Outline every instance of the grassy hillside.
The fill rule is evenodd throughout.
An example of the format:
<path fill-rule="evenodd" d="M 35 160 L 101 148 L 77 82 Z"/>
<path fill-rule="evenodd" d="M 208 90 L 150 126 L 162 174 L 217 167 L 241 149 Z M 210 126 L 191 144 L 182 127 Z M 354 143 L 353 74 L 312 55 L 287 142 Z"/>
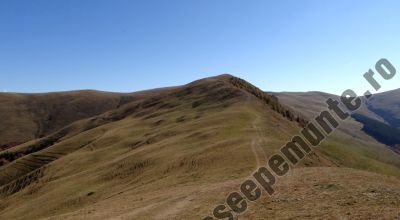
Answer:
<path fill-rule="evenodd" d="M 131 101 L 140 99 L 149 94 L 162 92 L 157 90 L 128 94 L 111 93 L 87 90 L 87 91 L 60 92 L 54 93 L 32 94 L 0 93 L 0 101 L 2 104 L 0 107 L 0 119 L 2 122 L 0 125 L 0 150 L 9 148 L 31 140 L 46 136 L 78 120 L 95 116 L 110 110 L 115 109 Z"/>
<path fill-rule="evenodd" d="M 17 146 L 0 153 L 16 156 L 0 167 L 0 219 L 198 219 L 209 213 L 215 204 L 220 204 L 231 190 L 237 190 L 240 185 L 257 167 L 265 164 L 270 156 L 278 151 L 293 135 L 298 133 L 306 120 L 280 103 L 274 96 L 266 94 L 244 81 L 227 75 L 197 81 L 184 86 L 147 94 L 139 99 L 134 99 L 116 108 L 88 118 L 76 121 L 48 135 Z M 244 219 L 285 218 L 300 218 L 311 219 L 320 217 L 335 218 L 342 210 L 351 211 L 349 217 L 373 217 L 378 210 L 387 216 L 395 216 L 400 200 L 400 178 L 381 175 L 336 167 L 350 166 L 365 159 L 362 169 L 399 176 L 399 156 L 381 145 L 352 146 L 352 150 L 345 150 L 349 142 L 346 136 L 335 139 L 327 152 L 317 151 L 304 160 L 292 173 L 280 180 L 276 197 L 266 199 L 254 205 L 246 215 Z M 305 216 L 303 202 L 311 209 Z M 290 204 L 291 210 L 281 211 Z M 341 158 L 345 154 L 350 152 L 352 156 Z M 380 185 L 373 188 L 378 179 Z M 355 177 L 358 181 L 353 181 L 351 177 Z M 329 200 L 321 200 L 327 196 Z"/>
<path fill-rule="evenodd" d="M 340 127 L 325 141 L 321 145 L 318 151 L 339 166 L 354 168 L 392 175 L 400 175 L 399 169 L 400 165 L 400 159 L 399 155 L 392 151 L 392 149 L 376 140 L 370 133 L 366 132 L 364 124 L 352 118 L 350 118 L 341 123 Z M 318 92 L 310 92 L 306 93 L 274 93 L 283 104 L 290 107 L 295 111 L 304 116 L 310 120 L 314 118 L 323 110 L 327 110 L 326 100 L 330 98 L 339 99 L 339 97 L 334 95 Z M 365 105 L 357 111 L 357 114 L 365 115 L 376 122 L 384 125 L 384 120 L 378 115 L 371 111 Z"/>
<path fill-rule="evenodd" d="M 339 96 L 321 92 L 314 92 L 296 93 L 284 92 L 282 93 L 274 93 L 274 95 L 278 97 L 280 102 L 302 115 L 308 119 L 312 119 L 318 115 L 322 111 L 328 108 L 326 101 L 330 98 L 337 100 L 341 100 Z M 373 139 L 361 131 L 362 124 L 351 118 L 342 123 L 339 129 L 343 132 L 350 134 L 358 138 L 369 141 Z M 357 112 L 379 121 L 384 122 L 384 120 L 378 115 L 368 109 L 366 105 L 363 105 Z M 346 108 L 342 105 L 343 109 Z"/>
<path fill-rule="evenodd" d="M 166 194 L 179 186 L 194 186 L 198 184 L 215 184 L 244 177 L 262 163 L 300 128 L 297 123 L 286 119 L 271 106 L 252 94 L 231 84 L 229 75 L 195 82 L 167 93 L 148 96 L 145 100 L 133 101 L 117 109 L 98 116 L 77 122 L 57 132 L 57 139 L 41 149 L 36 149 L 30 154 L 19 158 L 0 168 L 0 182 L 2 195 L 6 197 L 1 204 L 0 215 L 8 218 L 19 219 L 23 210 L 32 210 L 28 217 L 35 218 L 64 214 L 105 200 L 123 191 L 139 199 L 128 208 L 135 209 L 157 201 L 161 201 L 167 199 L 173 201 L 180 198 L 180 194 L 173 196 Z M 23 152 L 40 142 L 53 137 L 49 136 L 14 148 L 7 152 Z M 308 160 L 310 164 L 325 165 L 316 157 Z M 166 195 L 151 195 L 158 190 L 163 190 Z M 113 207 L 118 210 L 125 207 Z"/>

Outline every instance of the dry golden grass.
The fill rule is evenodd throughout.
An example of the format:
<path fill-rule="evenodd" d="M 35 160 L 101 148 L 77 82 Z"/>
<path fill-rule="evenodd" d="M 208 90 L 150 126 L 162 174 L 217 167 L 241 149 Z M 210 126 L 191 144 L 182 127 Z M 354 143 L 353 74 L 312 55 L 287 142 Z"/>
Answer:
<path fill-rule="evenodd" d="M 231 76 L 225 75 L 219 77 L 202 80 L 184 86 L 147 94 L 145 98 L 134 100 L 120 107 L 89 118 L 77 121 L 41 139 L 31 141 L 7 151 L 12 153 L 34 151 L 0 167 L 0 190 L 2 194 L 0 202 L 0 219 L 193 219 L 204 217 L 232 190 L 237 190 L 241 182 L 259 166 L 266 164 L 268 157 L 275 153 L 295 134 L 301 129 L 296 121 L 291 121 L 282 115 L 282 109 L 275 109 L 253 94 L 230 83 Z M 366 217 L 374 211 L 387 207 L 383 213 L 389 217 L 395 214 L 394 207 L 399 204 L 399 178 L 328 166 L 354 166 L 345 158 L 340 165 L 337 158 L 343 155 L 334 149 L 347 141 L 339 136 L 325 143 L 330 146 L 328 151 L 317 151 L 305 160 L 286 178 L 279 179 L 279 202 L 270 204 L 271 199 L 263 199 L 249 209 L 246 219 L 333 218 L 339 213 L 357 218 Z M 345 206 L 338 205 L 342 198 L 368 193 L 370 185 L 377 183 L 380 179 L 378 194 L 391 197 L 386 200 L 381 200 L 371 209 L 367 209 L 374 201 L 363 203 L 363 196 L 349 215 Z M 390 168 L 395 176 L 400 166 L 396 161 L 399 157 L 392 156 L 393 162 L 387 158 L 375 158 L 382 168 L 371 170 L 384 173 Z M 365 156 L 357 145 L 351 151 L 355 158 L 365 157 L 369 161 L 371 153 L 381 152 L 379 146 L 367 145 L 375 150 Z M 301 205 L 303 200 L 310 209 L 309 216 L 305 215 Z M 389 188 L 388 192 L 379 191 L 382 188 Z M 325 193 L 330 200 L 322 200 Z M 283 199 L 294 201 L 287 204 Z M 42 142 L 51 143 L 46 145 L 37 144 Z M 356 177 L 357 181 L 352 181 L 352 176 Z"/>
<path fill-rule="evenodd" d="M 127 94 L 117 93 L 112 93 L 88 90 L 80 91 L 33 94 L 0 93 L 0 119 L 2 122 L 0 125 L 0 150 L 26 142 L 30 140 L 46 136 L 76 121 L 98 115 L 107 111 L 115 109 L 122 105 L 132 101 L 142 99 L 150 95 L 168 90 L 169 89 L 159 89 Z"/>

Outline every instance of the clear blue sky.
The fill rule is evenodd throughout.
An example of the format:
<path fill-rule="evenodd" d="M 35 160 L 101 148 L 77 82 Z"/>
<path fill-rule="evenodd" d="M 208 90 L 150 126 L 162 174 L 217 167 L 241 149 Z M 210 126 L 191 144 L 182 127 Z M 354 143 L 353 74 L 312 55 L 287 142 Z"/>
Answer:
<path fill-rule="evenodd" d="M 370 88 L 361 76 L 382 57 L 386 57 L 400 70 L 400 1 L 330 0 L 300 1 L 234 0 L 68 0 L 0 0 L 0 90 L 18 92 L 38 92 L 85 89 L 127 92 L 159 87 L 184 84 L 203 77 L 227 73 L 241 77 L 268 91 L 303 91 L 318 90 L 338 94 L 349 87 L 361 91 Z M 390 82 L 382 83 L 382 90 L 400 88 L 400 73 Z"/>

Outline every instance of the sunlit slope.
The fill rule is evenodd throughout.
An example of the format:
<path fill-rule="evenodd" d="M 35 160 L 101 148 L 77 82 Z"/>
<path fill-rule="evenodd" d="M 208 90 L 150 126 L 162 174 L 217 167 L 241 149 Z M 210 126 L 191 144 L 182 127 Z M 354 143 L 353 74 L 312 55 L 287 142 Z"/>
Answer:
<path fill-rule="evenodd" d="M 19 158 L 0 168 L 0 180 L 2 196 L 0 216 L 9 219 L 39 218 L 65 214 L 73 218 L 75 212 L 87 212 L 99 206 L 108 211 L 98 214 L 105 218 L 119 214 L 124 215 L 161 201 L 174 203 L 186 194 L 179 187 L 211 186 L 246 177 L 258 166 L 265 163 L 269 155 L 275 152 L 294 134 L 300 130 L 299 123 L 286 118 L 273 107 L 245 89 L 232 85 L 231 76 L 226 75 L 198 81 L 167 93 L 150 96 L 144 100 L 130 102 L 116 110 L 85 120 L 79 121 L 47 137 L 16 147 L 8 152 L 22 152 L 30 149 L 35 152 Z M 329 161 L 317 155 L 313 155 L 304 162 L 309 166 L 331 165 Z M 47 146 L 36 144 L 51 139 Z M 167 205 L 163 205 L 167 212 L 175 212 Z M 40 146 L 44 149 L 31 149 L 33 146 Z M 207 192 L 207 187 L 202 187 L 203 193 Z M 138 211 L 137 218 L 143 215 Z M 110 207 L 110 200 L 114 205 Z"/>
<path fill-rule="evenodd" d="M 330 98 L 337 100 L 341 100 L 339 96 L 321 92 L 303 92 L 305 93 L 297 92 L 284 92 L 282 93 L 273 93 L 278 97 L 280 102 L 292 109 L 292 110 L 301 114 L 307 119 L 311 119 L 315 117 L 322 111 L 328 109 L 328 104 L 327 106 L 326 101 Z M 368 140 L 373 140 L 373 139 L 361 131 L 362 125 L 355 120 L 351 118 L 343 122 L 339 129 L 345 133 L 349 133 L 354 136 L 361 139 Z M 381 117 L 368 109 L 366 105 L 362 105 L 360 109 L 357 112 L 379 121 L 384 121 Z"/>
<path fill-rule="evenodd" d="M 324 167 L 320 168 L 305 168 L 295 169 L 279 182 L 276 188 L 276 194 L 271 197 L 266 197 L 258 203 L 252 204 L 248 212 L 241 217 L 241 219 L 306 219 L 310 220 L 317 219 L 357 219 L 362 220 L 385 219 L 398 219 L 400 215 L 400 179 L 396 177 L 367 172 L 345 168 L 331 168 Z"/>
<path fill-rule="evenodd" d="M 56 131 L 69 124 L 78 120 L 95 116 L 110 110 L 115 109 L 131 101 L 141 99 L 148 95 L 164 91 L 167 89 L 162 89 L 128 94 L 103 92 L 86 90 L 84 91 L 60 92 L 51 93 L 35 94 L 0 93 L 0 119 L 2 123 L 0 125 L 0 150 L 20 144 L 30 140 L 46 136 Z"/>
<path fill-rule="evenodd" d="M 352 118 L 350 118 L 341 123 L 340 127 L 325 141 L 321 145 L 318 151 L 322 153 L 333 162 L 340 166 L 355 168 L 381 173 L 400 176 L 399 167 L 400 169 L 400 155 L 391 150 L 389 147 L 377 142 L 374 138 L 362 131 L 363 125 Z M 341 98 L 334 95 L 318 92 L 310 92 L 306 93 L 275 93 L 280 102 L 309 119 L 310 120 L 316 117 L 322 111 L 327 109 L 326 100 L 330 98 L 339 100 Z M 381 117 L 368 109 L 365 104 L 356 113 L 368 116 L 368 117 L 383 123 L 384 121 Z"/>
<path fill-rule="evenodd" d="M 7 153 L 10 160 L 0 168 L 0 219 L 197 219 L 207 216 L 217 204 L 221 204 L 228 193 L 236 189 L 258 166 L 265 165 L 268 158 L 300 131 L 305 120 L 284 106 L 272 96 L 237 78 L 227 75 L 197 81 L 184 86 L 149 94 L 140 99 L 132 100 L 114 109 L 93 117 L 74 122 L 42 138 L 31 141 L 0 153 Z M 358 139 L 354 142 L 348 134 L 339 133 L 324 144 L 328 146 L 311 154 L 288 176 L 279 179 L 277 198 L 266 198 L 251 207 L 245 216 L 251 219 L 272 219 L 276 217 L 312 219 L 316 217 L 334 218 L 338 212 L 345 210 L 347 202 L 353 204 L 352 196 L 365 195 L 362 199 L 366 199 L 374 189 L 378 194 L 376 202 L 363 203 L 360 199 L 349 216 L 366 219 L 378 210 L 392 217 L 398 204 L 399 178 L 373 174 L 339 167 L 355 167 L 376 172 L 398 175 L 399 159 L 384 147 L 378 144 L 372 148 L 368 140 Z M 307 216 L 302 206 L 302 201 L 313 210 Z M 378 181 L 383 188 L 370 189 L 371 184 Z M 281 211 L 287 206 L 293 207 L 287 212 Z M 325 194 L 330 200 L 321 201 Z M 358 180 L 352 181 L 352 175 Z M 377 205 L 371 208 L 372 203 Z"/>

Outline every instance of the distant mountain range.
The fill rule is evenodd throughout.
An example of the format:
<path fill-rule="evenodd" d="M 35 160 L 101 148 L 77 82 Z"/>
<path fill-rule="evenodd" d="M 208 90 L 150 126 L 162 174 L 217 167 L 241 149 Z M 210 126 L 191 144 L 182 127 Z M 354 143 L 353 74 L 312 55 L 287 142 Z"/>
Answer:
<path fill-rule="evenodd" d="M 200 219 L 211 212 L 214 205 L 220 204 L 229 192 L 236 189 L 258 167 L 262 165 L 321 111 L 327 109 L 325 102 L 328 98 L 339 99 L 337 96 L 320 92 L 296 93 L 266 93 L 242 79 L 226 74 L 220 76 L 203 79 L 181 86 L 130 93 L 113 93 L 94 91 L 79 91 L 37 94 L 0 93 L 0 189 L 0 219 Z M 302 162 L 277 184 L 277 194 L 252 205 L 242 219 L 371 219 L 384 216 L 393 219 L 397 216 L 400 203 L 400 89 L 375 95 L 370 100 Z"/>
<path fill-rule="evenodd" d="M 400 89 L 392 91 L 376 94 L 368 100 L 364 99 L 364 103 L 361 109 L 353 113 L 353 120 L 341 127 L 341 130 L 362 139 L 365 134 L 373 138 L 379 142 L 388 146 L 397 152 L 400 152 L 400 93 Z M 273 93 L 286 105 L 308 118 L 312 118 L 327 107 L 325 102 L 328 98 L 341 99 L 337 96 L 320 92 L 307 92 L 305 93 Z M 362 135 L 359 131 L 360 124 L 354 123 L 354 120 L 362 125 Z"/>

